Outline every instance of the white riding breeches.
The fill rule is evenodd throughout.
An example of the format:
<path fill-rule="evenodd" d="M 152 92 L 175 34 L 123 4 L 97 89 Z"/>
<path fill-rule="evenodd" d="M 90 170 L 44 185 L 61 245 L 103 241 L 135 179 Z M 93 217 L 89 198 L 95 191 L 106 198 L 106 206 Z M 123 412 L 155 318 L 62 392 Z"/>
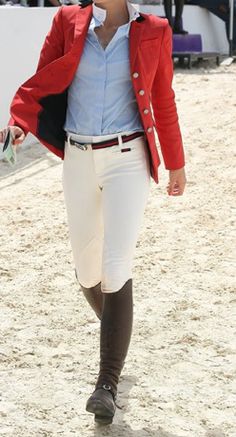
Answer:
<path fill-rule="evenodd" d="M 89 145 L 85 151 L 66 141 L 65 148 L 65 155 L 63 165 L 63 187 L 68 219 L 69 233 L 77 277 L 80 284 L 87 288 L 93 287 L 101 282 L 102 291 L 109 293 L 119 291 L 128 279 L 132 278 L 132 268 L 134 252 L 138 237 L 139 230 L 148 197 L 150 180 L 150 169 L 148 152 L 144 136 L 122 144 L 120 136 L 118 145 L 95 150 Z M 105 140 L 112 136 L 101 136 Z M 79 136 L 79 141 L 83 142 Z"/>

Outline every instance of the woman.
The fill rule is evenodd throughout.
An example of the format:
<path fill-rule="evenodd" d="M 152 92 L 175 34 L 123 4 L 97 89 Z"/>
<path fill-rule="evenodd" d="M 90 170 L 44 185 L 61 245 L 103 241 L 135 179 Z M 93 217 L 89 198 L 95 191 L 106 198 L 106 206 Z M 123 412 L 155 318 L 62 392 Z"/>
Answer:
<path fill-rule="evenodd" d="M 114 415 L 118 381 L 127 353 L 131 336 L 133 312 L 132 291 L 132 262 L 140 224 L 148 196 L 150 176 L 158 183 L 157 169 L 160 163 L 153 130 L 157 130 L 166 167 L 169 171 L 169 182 L 166 193 L 175 196 L 182 195 L 185 188 L 184 155 L 173 91 L 171 87 L 173 72 L 171 53 L 172 34 L 167 20 L 137 12 L 126 0 L 96 0 L 83 2 L 78 6 L 63 7 L 59 9 L 42 49 L 36 74 L 20 87 L 12 101 L 10 125 L 17 145 L 21 143 L 29 130 L 48 148 L 63 159 L 63 185 L 76 275 L 84 295 L 101 321 L 100 340 L 100 367 L 95 390 L 86 403 L 87 411 L 94 413 L 96 422 L 111 423 Z M 0 140 L 4 141 L 6 130 L 2 130 Z"/>

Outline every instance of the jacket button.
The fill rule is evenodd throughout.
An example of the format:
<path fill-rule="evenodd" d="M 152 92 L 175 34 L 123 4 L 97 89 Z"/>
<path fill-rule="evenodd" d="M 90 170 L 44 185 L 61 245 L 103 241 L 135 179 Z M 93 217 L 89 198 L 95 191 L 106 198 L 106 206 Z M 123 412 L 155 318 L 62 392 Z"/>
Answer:
<path fill-rule="evenodd" d="M 143 96 L 145 93 L 146 92 L 142 89 L 139 91 L 139 95 Z"/>
<path fill-rule="evenodd" d="M 135 79 L 139 77 L 139 73 L 138 72 L 134 72 L 133 75 L 133 76 Z"/>
<path fill-rule="evenodd" d="M 153 128 L 151 127 L 150 126 L 147 130 L 148 133 L 151 133 Z"/>
<path fill-rule="evenodd" d="M 145 108 L 143 111 L 144 114 L 148 114 L 149 113 L 149 109 Z"/>

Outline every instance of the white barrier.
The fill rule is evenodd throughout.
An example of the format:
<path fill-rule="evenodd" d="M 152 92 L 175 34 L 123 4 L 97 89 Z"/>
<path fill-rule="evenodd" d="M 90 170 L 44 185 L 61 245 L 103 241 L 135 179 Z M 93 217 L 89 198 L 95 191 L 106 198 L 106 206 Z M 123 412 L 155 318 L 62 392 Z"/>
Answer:
<path fill-rule="evenodd" d="M 21 83 L 34 74 L 36 67 L 41 47 L 45 37 L 51 25 L 52 19 L 58 8 L 35 8 L 13 7 L 8 7 L 0 6 L 0 52 L 1 56 L 0 77 L 0 128 L 5 126 L 9 118 L 9 107 L 11 100 Z M 32 142 L 32 136 L 28 136 L 27 142 Z"/>

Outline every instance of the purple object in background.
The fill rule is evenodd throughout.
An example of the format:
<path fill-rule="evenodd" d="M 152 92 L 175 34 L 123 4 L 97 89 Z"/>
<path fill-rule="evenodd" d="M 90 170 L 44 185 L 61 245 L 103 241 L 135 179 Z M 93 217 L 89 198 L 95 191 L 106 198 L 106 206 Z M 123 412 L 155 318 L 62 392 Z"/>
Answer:
<path fill-rule="evenodd" d="M 187 52 L 193 53 L 198 52 L 196 53 L 202 52 L 202 39 L 200 34 L 189 34 L 183 35 L 177 34 L 173 34 L 173 53 L 175 53 L 182 52 L 180 53 Z"/>

